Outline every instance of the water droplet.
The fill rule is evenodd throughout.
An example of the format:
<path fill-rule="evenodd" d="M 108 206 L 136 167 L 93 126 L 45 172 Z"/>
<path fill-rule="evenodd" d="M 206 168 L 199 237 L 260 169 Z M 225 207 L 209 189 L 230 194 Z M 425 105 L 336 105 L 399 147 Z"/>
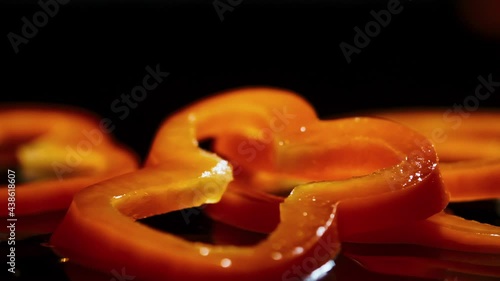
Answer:
<path fill-rule="evenodd" d="M 307 131 L 306 130 L 306 128 L 307 127 L 304 126 L 300 127 L 300 131 L 303 132 Z"/>
<path fill-rule="evenodd" d="M 307 212 L 303 212 L 302 214 L 303 216 L 307 216 L 309 214 Z"/>
<path fill-rule="evenodd" d="M 294 247 L 293 254 L 299 254 L 303 253 L 304 249 L 301 247 L 296 247 L 295 249 Z"/>
<path fill-rule="evenodd" d="M 272 259 L 274 260 L 278 260 L 282 259 L 282 254 L 279 252 L 273 252 L 271 255 Z"/>
<path fill-rule="evenodd" d="M 207 256 L 210 252 L 210 250 L 206 247 L 202 247 L 199 249 L 200 255 L 204 256 Z"/>
<path fill-rule="evenodd" d="M 320 228 L 319 226 L 316 232 L 317 237 L 318 236 L 322 236 L 326 230 L 326 228 L 322 226 Z"/>
<path fill-rule="evenodd" d="M 227 267 L 231 266 L 232 263 L 230 259 L 226 258 L 225 258 L 221 260 L 220 264 L 223 268 L 227 268 Z"/>

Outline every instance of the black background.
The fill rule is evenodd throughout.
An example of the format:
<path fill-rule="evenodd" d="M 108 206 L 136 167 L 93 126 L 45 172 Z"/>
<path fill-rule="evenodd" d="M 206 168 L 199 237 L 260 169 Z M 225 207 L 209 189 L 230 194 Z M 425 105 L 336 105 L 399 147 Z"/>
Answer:
<path fill-rule="evenodd" d="M 351 111 L 382 107 L 438 105 L 450 108 L 474 93 L 478 75 L 486 76 L 493 72 L 493 80 L 499 81 L 500 44 L 467 28 L 458 10 L 456 1 L 401 1 L 402 13 L 392 16 L 391 21 L 360 53 L 352 55 L 352 62 L 348 64 L 338 45 L 343 41 L 353 46 L 354 26 L 362 28 L 372 19 L 369 11 L 386 9 L 388 1 L 260 1 L 244 0 L 231 11 L 225 12 L 222 23 L 211 1 L 92 1 L 70 0 L 66 5 L 60 5 L 58 13 L 26 44 L 21 44 L 16 55 L 7 37 L 9 31 L 21 35 L 22 16 L 32 20 L 33 14 L 41 9 L 37 2 L 6 0 L 1 6 L 3 63 L 1 102 L 24 101 L 60 103 L 80 106 L 112 119 L 116 126 L 115 135 L 144 155 L 161 120 L 177 109 L 199 98 L 230 88 L 252 85 L 282 87 L 302 94 L 316 107 L 320 116 L 328 116 Z M 141 84 L 146 65 L 157 66 L 171 74 L 154 90 L 149 92 L 147 98 L 122 121 L 111 109 L 111 103 L 123 93 L 129 94 L 133 87 Z M 481 108 L 500 105 L 500 92 L 480 103 Z"/>

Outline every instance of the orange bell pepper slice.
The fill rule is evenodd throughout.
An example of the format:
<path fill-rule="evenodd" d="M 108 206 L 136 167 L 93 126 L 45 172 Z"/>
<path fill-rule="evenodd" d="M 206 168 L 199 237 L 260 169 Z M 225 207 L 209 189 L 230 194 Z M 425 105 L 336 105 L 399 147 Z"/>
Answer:
<path fill-rule="evenodd" d="M 87 186 L 118 175 L 133 171 L 138 167 L 138 158 L 131 150 L 116 142 L 105 133 L 101 131 L 99 120 L 89 113 L 76 108 L 42 105 L 27 105 L 17 104 L 0 108 L 0 145 L 2 152 L 0 159 L 0 166 L 16 171 L 15 196 L 15 216 L 33 216 L 64 210 L 71 204 L 73 195 L 78 191 Z M 0 202 L 7 204 L 10 190 L 7 184 L 0 186 Z M 0 208 L 0 217 L 9 217 L 9 210 L 5 208 Z"/>
<path fill-rule="evenodd" d="M 438 248 L 462 251 L 500 254 L 500 227 L 465 219 L 460 217 L 441 212 L 425 220 L 411 223 L 403 227 L 389 228 L 364 234 L 362 235 L 350 237 L 351 241 L 361 241 L 367 243 L 384 243 L 391 244 L 395 243 L 408 244 L 414 244 Z"/>
<path fill-rule="evenodd" d="M 403 111 L 383 111 L 370 114 L 396 121 L 420 131 L 434 143 L 439 156 L 444 183 L 450 194 L 450 201 L 457 202 L 496 198 L 500 198 L 500 142 L 500 112 L 489 110 L 474 112 L 459 119 L 459 115 L 451 117 L 447 115 L 445 110 L 422 110 L 408 109 Z M 500 253 L 500 227 L 465 219 L 445 212 L 441 212 L 426 220 L 413 223 L 403 228 L 391 228 L 354 237 L 352 241 L 362 241 L 370 243 L 410 243 L 453 250 L 490 253 Z"/>
<path fill-rule="evenodd" d="M 300 117 L 290 122 L 284 131 L 298 131 L 305 125 L 317 134 L 325 132 L 309 104 L 294 93 L 275 89 L 251 88 L 237 90 L 205 99 L 178 112 L 167 119 L 158 132 L 144 168 L 89 187 L 76 194 L 65 218 L 51 238 L 51 243 L 58 254 L 80 264 L 103 271 L 126 267 L 128 273 L 142 280 L 299 280 L 319 267 L 332 266 L 330 260 L 336 256 L 340 248 L 336 224 L 339 219 L 348 233 L 377 229 L 409 220 L 427 217 L 443 208 L 448 200 L 441 182 L 436 157 L 432 146 L 424 137 L 391 121 L 372 119 L 344 121 L 352 125 L 359 122 L 394 130 L 404 136 L 400 139 L 388 139 L 384 151 L 391 152 L 390 161 L 378 161 L 376 166 L 384 166 L 365 176 L 334 182 L 320 182 L 295 187 L 293 191 L 280 205 L 280 223 L 267 238 L 253 246 L 228 246 L 186 241 L 174 235 L 157 231 L 135 222 L 137 219 L 176 210 L 218 202 L 232 181 L 245 180 L 244 173 L 234 174 L 228 162 L 217 155 L 198 148 L 198 141 L 208 138 L 222 139 L 227 135 L 258 135 L 262 127 L 276 121 L 275 110 L 286 106 L 287 112 L 296 112 Z M 267 160 L 298 156 L 278 149 L 281 139 L 272 139 L 252 164 L 273 169 L 281 166 Z M 379 223 L 348 220 L 359 215 L 366 220 L 376 218 Z M 382 222 L 379 215 L 393 214 L 397 211 L 401 212 Z M 422 140 L 419 146 L 406 140 Z M 431 201 L 421 209 L 424 198 Z M 295 173 L 297 166 L 286 167 Z M 356 130 L 346 129 L 349 135 Z"/>
<path fill-rule="evenodd" d="M 466 115 L 452 114 L 445 109 L 408 109 L 375 112 L 370 114 L 399 122 L 422 133 L 433 142 L 438 153 L 443 179 L 450 194 L 450 201 L 455 202 L 500 198 L 500 115 L 500 110 L 484 110 L 466 113 Z"/>
<path fill-rule="evenodd" d="M 335 224 L 335 203 L 324 200 L 311 201 L 291 195 L 282 205 L 281 216 L 283 223 L 263 242 L 253 247 L 216 246 L 202 243 L 192 243 L 170 234 L 162 233 L 136 223 L 135 219 L 218 201 L 232 177 L 232 169 L 225 160 L 198 147 L 197 139 L 217 133 L 220 127 L 213 125 L 226 119 L 231 110 L 236 110 L 225 103 L 218 111 L 208 106 L 200 106 L 200 110 L 190 110 L 174 115 L 163 125 L 153 146 L 147 166 L 139 171 L 121 176 L 84 189 L 75 196 L 67 215 L 50 240 L 56 251 L 74 262 L 105 271 L 125 267 L 128 273 L 143 280 L 167 279 L 172 280 L 231 280 L 235 278 L 243 280 L 280 280 L 285 272 L 294 266 L 305 272 L 326 263 L 338 254 L 339 246 Z M 227 120 L 225 129 L 237 124 L 237 116 L 232 120 Z M 238 104 L 248 101 L 248 96 L 231 99 Z M 310 261 L 305 268 L 300 267 L 307 257 Z M 303 216 L 302 212 L 309 212 L 311 216 Z M 194 270 L 185 271 L 186 265 Z M 294 232 L 297 228 L 303 230 L 299 233 Z M 257 112 L 262 110 L 256 106 Z"/>
<path fill-rule="evenodd" d="M 481 253 L 469 253 L 431 248 L 413 245 L 391 245 L 383 244 L 377 245 L 344 243 L 342 254 L 350 259 L 354 260 L 369 271 L 379 273 L 392 275 L 418 277 L 437 280 L 481 280 L 492 280 L 495 278 L 500 278 L 500 255 L 487 254 Z"/>
<path fill-rule="evenodd" d="M 387 118 L 419 131 L 435 144 L 438 154 L 444 182 L 446 187 L 450 192 L 452 201 L 466 201 L 500 197 L 498 185 L 500 178 L 500 128 L 496 124 L 500 123 L 500 113 L 493 111 L 475 112 L 459 123 L 455 118 L 453 124 L 438 110 L 404 110 L 402 111 L 386 111 L 373 113 L 363 116 Z M 413 243 L 441 248 L 475 252 L 475 251 L 496 253 L 500 252 L 500 228 L 440 212 L 430 218 L 412 224 L 362 233 L 342 234 L 342 222 L 338 222 L 343 241 L 374 243 Z M 217 204 L 208 206 L 205 210 L 215 219 L 246 229 L 265 233 L 274 226 L 256 227 L 249 222 L 267 219 L 263 217 L 257 217 L 258 213 L 251 210 L 255 205 L 272 211 L 273 205 L 278 205 L 282 198 L 268 194 L 266 200 L 256 199 L 263 195 L 241 196 L 239 191 L 228 194 Z M 307 165 L 302 171 L 295 171 L 291 175 L 273 171 L 269 172 L 254 171 L 253 185 L 264 186 L 265 192 L 280 193 L 289 188 L 289 184 L 295 182 L 301 183 L 308 180 L 300 177 L 315 179 L 315 175 L 308 172 Z M 363 168 L 363 164 L 349 165 L 345 164 L 328 174 L 343 177 L 351 168 L 353 173 Z M 236 218 L 229 211 L 236 199 L 249 216 Z M 328 145 L 319 143 L 315 146 L 320 152 Z M 318 157 L 314 154 L 310 161 L 318 161 Z M 232 147 L 227 145 L 231 140 L 226 140 L 226 147 Z M 284 163 L 297 163 L 295 160 Z M 236 146 L 240 139 L 232 146 Z M 336 141 L 338 146 L 342 142 Z M 244 162 L 240 156 L 239 161 Z M 267 217 L 273 217 L 273 213 Z"/>
<path fill-rule="evenodd" d="M 236 180 L 230 184 L 228 190 L 224 193 L 219 202 L 215 204 L 208 204 L 204 206 L 203 211 L 210 216 L 213 220 L 225 223 L 235 227 L 260 233 L 270 233 L 276 228 L 280 221 L 280 205 L 285 198 L 266 193 L 262 191 L 258 190 L 258 186 L 252 185 L 242 180 Z"/>
<path fill-rule="evenodd" d="M 304 132 L 298 129 L 281 137 L 289 143 L 281 146 L 277 140 L 278 151 L 274 157 L 281 166 L 269 168 L 258 165 L 252 168 L 259 177 L 259 169 L 267 169 L 277 180 L 295 178 L 309 188 L 315 189 L 315 195 L 333 197 L 340 202 L 339 207 L 339 230 L 342 237 L 399 224 L 413 220 L 423 219 L 440 211 L 446 206 L 447 198 L 443 190 L 435 187 L 436 182 L 440 182 L 439 172 L 426 165 L 433 162 L 431 154 L 432 147 L 426 139 L 408 128 L 384 120 L 368 118 L 349 118 L 337 120 L 319 121 L 303 127 Z M 212 217 L 248 230 L 263 232 L 272 229 L 273 213 L 269 213 L 267 217 L 258 217 L 260 209 L 272 210 L 282 199 L 268 195 L 266 199 L 254 192 L 253 198 L 239 189 L 235 188 L 229 190 L 218 204 L 208 205 L 204 210 Z M 240 138 L 225 139 L 223 148 L 215 151 L 239 163 L 245 162 L 237 148 L 244 140 Z M 394 165 L 392 170 L 385 169 L 375 181 L 371 182 L 362 177 L 357 184 L 346 184 L 344 181 L 353 177 L 360 177 L 382 168 Z M 251 179 L 252 186 L 269 187 L 273 186 L 259 180 Z M 239 206 L 240 210 L 247 209 L 246 216 L 230 206 Z M 376 199 L 378 195 L 385 196 L 384 203 L 378 203 Z M 255 220 L 261 222 L 261 225 L 254 225 Z M 384 181 L 392 186 L 390 191 Z M 325 132 L 333 137 L 325 138 Z M 375 217 L 384 217 L 383 222 Z M 422 165 L 418 169 L 412 165 Z M 416 160 L 423 163 L 410 163 Z M 420 181 L 418 185 L 414 181 Z"/>

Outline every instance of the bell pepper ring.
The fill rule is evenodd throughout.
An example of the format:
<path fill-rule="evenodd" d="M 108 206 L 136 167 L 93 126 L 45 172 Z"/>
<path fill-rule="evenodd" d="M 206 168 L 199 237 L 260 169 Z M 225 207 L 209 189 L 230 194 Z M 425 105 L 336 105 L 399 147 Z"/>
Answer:
<path fill-rule="evenodd" d="M 282 204 L 281 214 L 283 222 L 265 241 L 253 247 L 216 246 L 202 243 L 192 243 L 170 234 L 162 233 L 136 223 L 135 219 L 166 212 L 218 201 L 233 176 L 228 162 L 211 153 L 197 147 L 197 137 L 213 135 L 213 124 L 227 118 L 227 111 L 206 109 L 205 116 L 192 112 L 176 114 L 163 125 L 158 136 L 162 143 L 155 142 L 148 165 L 139 171 L 102 182 L 79 192 L 74 198 L 66 217 L 51 238 L 51 243 L 57 252 L 75 262 L 104 271 L 125 267 L 130 274 L 144 280 L 166 279 L 171 280 L 232 280 L 236 277 L 243 280 L 266 279 L 281 279 L 284 272 L 296 264 L 301 265 L 304 258 L 318 254 L 318 258 L 312 261 L 317 265 L 322 265 L 335 257 L 339 250 L 335 221 L 335 203 L 324 200 L 313 201 L 291 196 Z M 299 234 L 291 235 L 297 228 L 304 230 Z M 301 216 L 303 211 L 308 211 L 311 216 Z M 197 269 L 185 271 L 186 266 Z"/>
<path fill-rule="evenodd" d="M 303 184 L 314 190 L 317 195 L 335 197 L 337 201 L 341 201 L 338 212 L 343 214 L 339 219 L 339 231 L 342 237 L 399 224 L 413 220 L 426 218 L 442 210 L 448 202 L 437 168 L 433 166 L 437 160 L 432 157 L 432 145 L 422 136 L 406 127 L 384 120 L 369 118 L 349 118 L 317 122 L 310 125 L 301 127 L 304 132 L 297 130 L 300 134 L 282 136 L 287 145 L 279 145 L 284 140 L 277 140 L 278 151 L 275 156 L 282 165 L 269 172 L 275 174 L 275 179 L 302 178 Z M 282 199 L 268 194 L 266 199 L 254 192 L 254 198 L 243 193 L 240 188 L 230 188 L 218 204 L 208 205 L 203 209 L 215 219 L 252 231 L 265 232 L 274 227 L 268 222 L 275 217 L 273 213 L 257 217 L 260 213 L 258 209 L 273 210 L 271 205 L 277 205 Z M 237 151 L 238 145 L 243 142 L 239 137 L 237 142 L 226 141 L 225 150 L 216 151 L 240 163 L 245 161 Z M 360 177 L 384 168 L 384 162 L 387 167 L 393 165 L 392 169 L 384 169 L 374 181 L 369 181 L 367 177 Z M 258 179 L 252 182 L 251 186 L 273 186 Z M 239 210 L 248 209 L 246 216 L 230 206 L 239 206 Z M 333 138 L 325 138 L 326 132 Z M 385 217 L 383 221 L 375 218 Z M 262 224 L 255 224 L 256 220 Z"/>
<path fill-rule="evenodd" d="M 442 176 L 447 189 L 450 193 L 450 202 L 463 202 L 476 200 L 500 198 L 500 125 L 500 111 L 486 109 L 468 113 L 463 116 L 459 114 L 452 114 L 446 109 L 415 109 L 410 108 L 405 110 L 390 110 L 375 112 L 369 114 L 399 122 L 420 132 L 433 142 L 438 153 Z"/>
<path fill-rule="evenodd" d="M 432 248 L 414 245 L 360 244 L 343 243 L 343 255 L 353 260 L 371 272 L 408 277 L 409 276 L 435 280 L 493 280 L 500 277 L 500 257 L 498 254 L 470 253 Z"/>
<path fill-rule="evenodd" d="M 436 145 L 445 186 L 450 192 L 452 202 L 496 198 L 500 197 L 498 188 L 500 164 L 500 129 L 496 125 L 500 120 L 500 113 L 493 111 L 474 112 L 459 123 L 455 117 L 453 124 L 442 115 L 446 110 L 407 110 L 397 111 L 383 111 L 355 116 L 383 118 L 397 122 L 420 132 Z M 370 243 L 411 243 L 435 247 L 462 251 L 496 253 L 500 252 L 500 227 L 484 224 L 454 216 L 440 211 L 429 219 L 416 222 L 412 225 L 398 226 L 365 233 L 342 234 L 342 222 L 338 223 L 343 241 Z M 266 220 L 266 217 L 257 217 L 258 213 L 251 210 L 254 205 L 270 210 L 283 199 L 268 193 L 266 200 L 255 199 L 262 196 L 239 195 L 242 192 L 228 192 L 218 204 L 210 205 L 205 209 L 212 217 L 245 229 L 267 233 L 273 226 L 270 222 L 263 227 L 256 227 L 250 223 L 256 220 Z M 308 180 L 299 176 L 308 170 L 304 168 L 301 172 L 296 172 L 292 176 L 274 172 L 255 172 L 252 185 L 264 187 L 264 191 L 277 194 L 290 189 L 290 183 L 297 182 L 301 185 Z M 250 215 L 235 217 L 230 211 L 235 200 Z M 349 173 L 342 170 L 352 168 L 353 172 L 358 172 L 362 164 L 352 165 L 344 165 L 333 172 L 338 174 Z M 228 145 L 232 140 L 225 139 L 226 143 L 222 148 L 235 147 L 237 143 Z M 326 148 L 325 144 L 311 145 L 319 150 Z M 307 173 L 307 179 L 315 176 Z M 266 216 L 272 219 L 273 213 Z M 286 163 L 297 163 L 297 161 L 290 161 Z M 317 161 L 318 157 L 311 157 Z"/>
<path fill-rule="evenodd" d="M 484 110 L 470 113 L 464 117 L 447 115 L 446 110 L 439 110 L 407 109 L 403 110 L 382 111 L 369 114 L 372 115 L 387 118 L 420 131 L 434 143 L 440 159 L 440 164 L 444 183 L 449 192 L 451 202 L 464 202 L 485 199 L 500 198 L 500 190 L 498 186 L 500 179 L 500 130 L 497 125 L 500 121 L 500 112 L 493 110 Z M 488 253 L 500 253 L 500 227 L 462 218 L 445 212 L 441 212 L 426 220 L 413 223 L 403 228 L 390 228 L 353 237 L 353 241 L 364 241 L 368 243 L 408 243 L 461 251 Z"/>
<path fill-rule="evenodd" d="M 8 202 L 9 192 L 15 190 L 15 209 L 12 213 L 17 217 L 25 216 L 30 217 L 67 210 L 75 193 L 87 186 L 118 175 L 133 171 L 138 168 L 138 157 L 129 149 L 114 140 L 100 130 L 99 120 L 92 114 L 77 108 L 53 105 L 31 104 L 13 104 L 0 108 L 0 145 L 2 152 L 0 159 L 0 165 L 17 172 L 15 189 L 9 189 L 9 185 L 1 185 L 0 202 Z M 7 217 L 10 211 L 6 208 L 0 208 L 0 217 Z"/>
<path fill-rule="evenodd" d="M 463 218 L 443 212 L 441 212 L 425 220 L 410 223 L 403 227 L 389 228 L 360 235 L 351 237 L 351 241 L 362 241 L 365 243 L 408 244 L 413 244 L 444 249 L 469 252 L 500 254 L 500 227 Z"/>
<path fill-rule="evenodd" d="M 327 181 L 296 186 L 280 205 L 280 222 L 267 238 L 252 246 L 215 245 L 187 241 L 168 233 L 163 233 L 136 222 L 136 219 L 201 205 L 217 203 L 232 183 L 245 179 L 234 174 L 230 163 L 216 154 L 199 148 L 198 141 L 209 138 L 222 139 L 226 136 L 258 135 L 261 127 L 269 124 L 271 114 L 285 105 L 287 112 L 299 112 L 301 117 L 290 121 L 283 130 L 299 130 L 304 126 L 314 128 L 319 121 L 310 105 L 297 94 L 273 88 L 245 88 L 222 93 L 198 102 L 170 116 L 162 125 L 157 133 L 144 168 L 94 185 L 77 193 L 63 221 L 52 235 L 51 240 L 55 252 L 73 262 L 106 272 L 118 268 L 126 268 L 128 273 L 142 280 L 286 280 L 299 280 L 316 269 L 326 265 L 339 254 L 340 246 L 336 221 L 342 221 L 348 232 L 356 232 L 390 226 L 408 220 L 425 218 L 441 210 L 447 204 L 447 196 L 441 183 L 436 154 L 428 141 L 424 147 L 407 142 L 395 140 L 388 145 L 392 154 L 385 166 L 362 177 L 345 179 L 341 181 Z M 271 169 L 281 169 L 275 159 L 300 156 L 304 153 L 287 155 L 285 151 L 276 151 L 275 145 L 268 145 L 252 164 Z M 378 124 L 397 131 L 410 139 L 423 137 L 408 128 L 386 120 L 373 120 L 373 124 Z M 370 221 L 348 223 L 348 216 L 362 215 L 365 220 L 389 212 L 394 215 L 380 226 Z M 423 198 L 431 194 L 425 208 L 414 209 L 416 198 Z M 361 210 L 365 207 L 372 211 L 381 208 L 375 215 Z M 290 165 L 290 171 L 297 171 L 296 165 Z M 354 195 L 348 196 L 351 189 L 356 191 Z M 339 216 L 340 207 L 345 218 Z M 371 119 L 361 120 L 371 124 Z M 417 170 L 422 173 L 414 178 Z"/>
<path fill-rule="evenodd" d="M 203 211 L 216 221 L 225 223 L 238 228 L 264 234 L 270 233 L 276 228 L 280 221 L 280 205 L 284 200 L 284 198 L 263 192 L 256 187 L 242 180 L 236 180 L 231 183 L 219 202 L 215 204 L 208 204 L 204 205 Z M 227 210 L 231 210 L 229 213 Z"/>

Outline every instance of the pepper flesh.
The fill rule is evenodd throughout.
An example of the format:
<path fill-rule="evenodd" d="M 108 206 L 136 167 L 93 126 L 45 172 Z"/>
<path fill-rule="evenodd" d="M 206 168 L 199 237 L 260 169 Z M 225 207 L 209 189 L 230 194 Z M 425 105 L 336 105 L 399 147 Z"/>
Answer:
<path fill-rule="evenodd" d="M 382 111 L 369 114 L 389 119 L 420 131 L 434 143 L 440 159 L 440 164 L 445 185 L 450 194 L 450 202 L 459 202 L 485 199 L 500 198 L 500 132 L 500 113 L 492 110 L 485 110 L 468 114 L 466 118 L 452 119 L 443 113 L 447 110 L 437 110 L 408 109 L 397 111 Z M 454 250 L 487 253 L 500 253 L 500 227 L 465 219 L 445 212 L 441 212 L 426 220 L 410 224 L 402 228 L 392 228 L 352 237 L 350 241 L 363 241 L 369 243 L 409 243 Z"/>
<path fill-rule="evenodd" d="M 339 230 L 342 237 L 399 224 L 413 220 L 424 219 L 443 209 L 447 203 L 447 196 L 440 185 L 439 171 L 434 165 L 437 160 L 432 156 L 433 148 L 427 140 L 412 130 L 385 120 L 368 118 L 349 118 L 330 121 L 320 121 L 301 127 L 304 132 L 300 130 L 283 136 L 277 142 L 279 151 L 275 154 L 277 165 L 267 171 L 275 176 L 276 181 L 286 177 L 302 178 L 302 184 L 312 189 L 319 197 L 326 196 L 340 202 L 339 207 Z M 228 197 L 234 197 L 241 201 L 239 205 L 250 207 L 245 202 L 249 204 L 256 201 L 240 196 L 241 192 L 235 188 L 236 192 L 229 191 L 219 204 L 207 205 L 204 210 L 214 218 L 224 217 L 224 222 L 235 223 L 240 227 L 253 231 L 264 232 L 268 229 L 267 224 L 253 225 L 253 221 L 268 221 L 274 214 L 256 218 L 259 213 L 256 206 L 253 211 L 247 211 L 248 217 L 228 210 L 232 210 L 230 205 L 235 205 Z M 224 148 L 216 151 L 241 164 L 245 161 L 237 149 L 242 138 L 225 142 Z M 261 204 L 267 204 L 269 209 L 281 201 L 277 196 L 273 200 L 261 201 Z M 253 181 L 251 186 L 273 186 L 257 180 Z M 373 173 L 382 168 L 373 180 L 361 176 Z M 324 132 L 331 134 L 333 139 L 325 138 Z M 267 169 L 259 165 L 254 170 Z M 351 177 L 358 177 L 346 183 Z M 289 144 L 278 145 L 285 141 Z"/>
<path fill-rule="evenodd" d="M 176 114 L 163 125 L 157 137 L 162 143 L 155 142 L 147 166 L 139 171 L 97 184 L 78 193 L 62 223 L 52 236 L 51 241 L 57 252 L 79 263 L 105 271 L 125 267 L 130 274 L 145 280 L 156 280 L 163 278 L 170 280 L 256 280 L 280 280 L 294 264 L 300 266 L 304 258 L 312 256 L 320 249 L 322 254 L 315 259 L 317 266 L 326 263 L 338 253 L 339 246 L 335 224 L 335 203 L 324 200 L 313 201 L 291 196 L 281 205 L 281 217 L 283 222 L 265 241 L 253 247 L 218 246 L 189 242 L 170 234 L 162 233 L 136 223 L 133 219 L 218 201 L 232 177 L 231 168 L 225 160 L 198 148 L 196 139 L 214 134 L 211 128 L 220 129 L 212 124 L 227 117 L 229 108 L 226 103 L 219 111 L 202 105 L 200 112 L 190 110 L 185 113 Z M 236 97 L 234 101 L 248 101 L 248 97 Z M 303 211 L 308 211 L 311 216 L 301 216 Z M 293 235 L 296 229 L 301 230 L 300 234 Z M 197 270 L 185 271 L 186 266 Z"/>
<path fill-rule="evenodd" d="M 0 159 L 0 165 L 10 167 L 19 166 L 28 182 L 16 182 L 16 201 L 15 216 L 32 216 L 66 209 L 70 204 L 75 193 L 87 186 L 118 175 L 133 171 L 138 168 L 138 158 L 131 150 L 116 142 L 100 130 L 99 120 L 89 113 L 76 108 L 51 105 L 37 105 L 17 104 L 0 108 L 0 144 L 5 152 Z M 0 202 L 7 202 L 8 196 L 7 185 L 1 185 Z M 8 215 L 8 209 L 3 207 L 0 211 L 0 216 L 4 217 Z"/>
<path fill-rule="evenodd" d="M 51 237 L 51 243 L 57 253 L 75 262 L 104 271 L 125 267 L 128 273 L 144 280 L 275 280 L 287 278 L 302 278 L 291 268 L 299 268 L 303 274 L 325 264 L 337 255 L 340 245 L 335 221 L 342 219 L 337 215 L 337 204 L 344 205 L 344 216 L 360 214 L 369 216 L 358 203 L 363 203 L 371 211 L 382 208 L 377 214 L 400 211 L 407 214 L 406 220 L 428 217 L 446 206 L 447 198 L 440 180 L 436 155 L 430 142 L 423 147 L 397 140 L 390 146 L 400 152 L 395 157 L 379 170 L 360 178 L 346 179 L 341 182 L 322 182 L 297 186 L 280 206 L 280 223 L 266 239 L 253 246 L 224 246 L 185 241 L 173 235 L 157 231 L 136 223 L 135 219 L 200 205 L 218 202 L 233 179 L 233 172 L 228 162 L 198 147 L 197 141 L 209 138 L 222 139 L 227 135 L 259 135 L 261 127 L 269 124 L 275 109 L 286 105 L 288 112 L 297 112 L 301 117 L 289 122 L 286 130 L 293 131 L 320 122 L 308 104 L 296 94 L 276 89 L 253 88 L 236 90 L 201 101 L 175 114 L 166 120 L 157 134 L 145 167 L 141 170 L 100 183 L 83 190 L 76 195 L 63 222 Z M 275 151 L 275 144 L 266 146 L 252 164 L 271 169 L 281 168 L 272 159 L 289 156 Z M 385 120 L 373 120 L 374 124 L 383 123 L 389 129 L 395 129 L 411 138 L 416 137 L 425 142 L 423 137 L 404 127 Z M 428 208 L 417 208 L 403 205 L 432 194 Z M 357 232 L 382 227 L 369 222 L 366 229 L 358 222 L 353 222 L 350 231 Z M 402 221 L 402 216 L 397 215 L 381 226 L 393 225 Z M 358 199 L 348 195 L 350 189 L 357 190 Z M 416 169 L 422 172 L 418 179 L 411 179 Z M 338 187 L 339 193 L 333 192 L 332 186 Z M 185 267 L 194 269 L 185 271 Z"/>
<path fill-rule="evenodd" d="M 406 277 L 410 276 L 436 280 L 478 280 L 497 280 L 500 276 L 500 256 L 496 255 L 480 253 L 468 253 L 411 245 L 390 245 L 384 244 L 374 245 L 343 243 L 343 255 L 355 261 L 370 271 L 384 274 L 404 276 Z"/>
<path fill-rule="evenodd" d="M 366 243 L 382 243 L 393 244 L 397 243 L 404 244 L 414 244 L 445 249 L 463 251 L 485 253 L 500 253 L 500 229 L 499 227 L 471 220 L 467 220 L 460 217 L 441 212 L 428 219 L 411 223 L 402 227 L 381 230 L 350 237 L 350 241 L 362 241 Z"/>
<path fill-rule="evenodd" d="M 369 117 L 379 117 L 395 121 L 420 132 L 436 145 L 444 182 L 453 202 L 495 198 L 499 198 L 500 168 L 500 127 L 496 126 L 500 121 L 500 113 L 493 111 L 474 112 L 459 124 L 443 117 L 444 110 L 406 110 L 397 111 L 383 111 L 362 115 Z M 496 253 L 500 252 L 500 227 L 484 224 L 439 212 L 428 219 L 364 233 L 347 233 L 349 228 L 344 227 L 342 221 L 338 221 L 342 241 L 369 243 L 409 243 L 462 251 Z M 310 179 L 314 179 L 315 175 L 304 169 L 290 175 L 273 171 L 264 173 L 259 171 L 255 172 L 253 185 L 261 185 L 266 192 L 279 193 L 291 187 L 283 183 L 293 182 L 303 183 Z M 248 222 L 256 220 L 256 212 L 246 211 L 249 215 L 243 218 L 232 217 L 231 207 L 230 197 L 237 197 L 238 193 L 227 195 L 217 204 L 205 209 L 213 217 L 245 229 L 265 233 L 271 226 L 264 228 L 255 227 Z M 340 168 L 333 170 L 333 176 L 349 174 L 349 168 L 353 174 L 363 168 L 362 162 L 351 166 L 343 162 Z M 319 151 L 328 146 L 326 139 L 304 150 L 310 151 L 315 149 Z M 274 195 L 274 202 L 267 200 L 258 203 L 267 204 L 266 208 L 271 210 L 273 205 L 279 204 L 280 198 Z M 238 198 L 240 205 L 252 206 L 246 199 L 248 196 Z M 312 160 L 317 161 L 322 157 L 312 156 Z M 350 144 L 352 137 L 344 140 Z M 231 147 L 226 141 L 224 148 Z M 357 133 L 364 132 L 356 127 Z M 347 217 L 339 214 L 339 219 Z M 374 217 L 370 221 L 379 222 Z M 297 163 L 295 160 L 284 163 Z M 376 136 L 371 132 L 366 135 Z M 340 146 L 337 138 L 336 147 Z M 419 143 L 418 139 L 410 142 Z M 338 210 L 342 210 L 341 203 Z M 251 204 L 258 205 L 257 201 Z M 218 215 L 224 212 L 225 216 Z M 322 161 L 315 164 L 321 165 Z"/>
<path fill-rule="evenodd" d="M 500 112 L 493 110 L 485 110 L 468 113 L 464 116 L 448 114 L 446 109 L 410 109 L 403 110 L 389 110 L 370 113 L 370 115 L 386 118 L 403 124 L 420 132 L 433 142 L 438 153 L 443 179 L 450 194 L 450 201 L 457 202 L 500 198 L 500 125 Z"/>

